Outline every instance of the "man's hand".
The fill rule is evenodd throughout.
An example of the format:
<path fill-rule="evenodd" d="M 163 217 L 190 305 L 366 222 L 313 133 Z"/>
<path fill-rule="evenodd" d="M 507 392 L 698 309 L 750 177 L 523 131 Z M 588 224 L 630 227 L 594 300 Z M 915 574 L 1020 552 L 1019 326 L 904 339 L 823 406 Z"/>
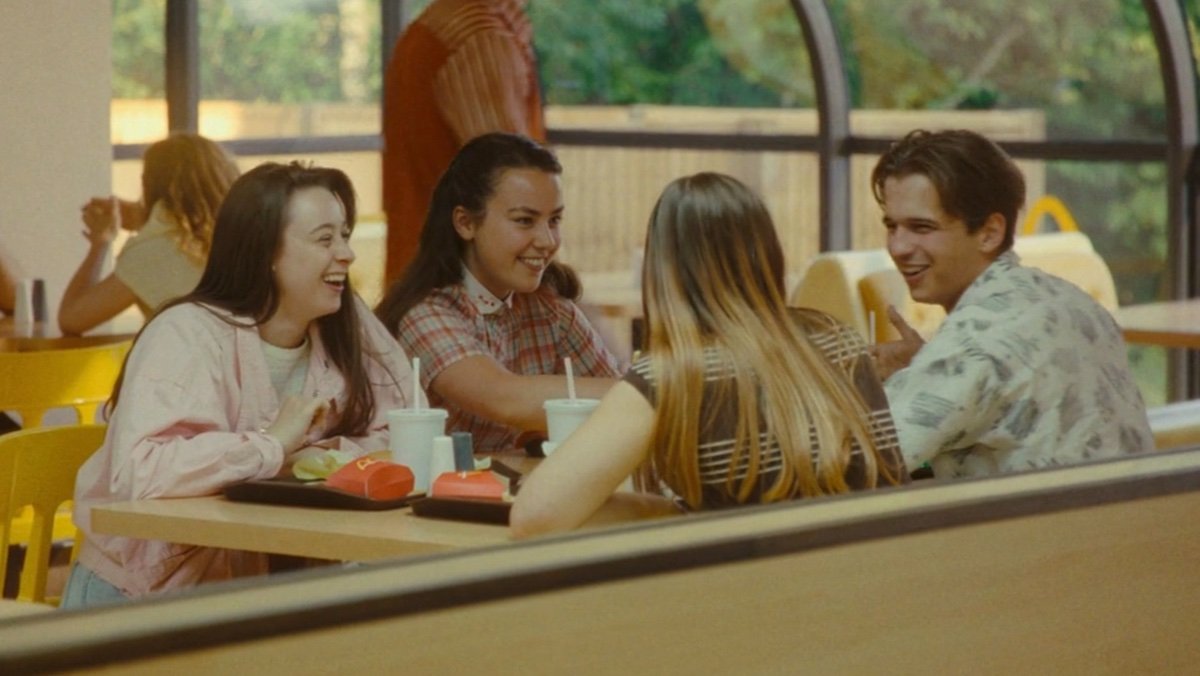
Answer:
<path fill-rule="evenodd" d="M 875 362 L 876 370 L 881 380 L 886 380 L 894 373 L 908 366 L 916 354 L 924 344 L 924 340 L 903 318 L 894 307 L 889 305 L 888 310 L 888 317 L 893 326 L 897 329 L 901 336 L 899 340 L 871 346 L 867 349 Z"/>

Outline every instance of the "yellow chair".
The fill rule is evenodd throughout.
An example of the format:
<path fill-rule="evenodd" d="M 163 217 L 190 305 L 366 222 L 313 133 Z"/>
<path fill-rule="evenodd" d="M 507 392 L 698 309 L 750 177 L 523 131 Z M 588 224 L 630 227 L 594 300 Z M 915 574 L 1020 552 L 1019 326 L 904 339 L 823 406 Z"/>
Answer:
<path fill-rule="evenodd" d="M 0 436 L 0 510 L 0 563 L 0 584 L 7 575 L 10 538 L 10 524 L 19 510 L 28 506 L 32 511 L 32 529 L 20 577 L 18 600 L 57 604 L 57 599 L 47 599 L 45 595 L 52 542 L 52 531 L 56 513 L 61 505 L 73 497 L 76 475 L 80 467 L 103 443 L 106 425 L 86 424 L 23 430 Z M 75 559 L 78 547 L 72 547 L 71 561 Z M 80 541 L 77 528 L 74 533 L 76 546 Z"/>
<path fill-rule="evenodd" d="M 889 304 L 894 305 L 900 313 L 918 332 L 927 337 L 940 325 L 945 313 L 940 306 L 912 302 L 906 285 L 885 248 L 867 250 L 825 252 L 815 256 L 790 295 L 788 305 L 818 309 L 857 329 L 865 339 L 879 342 L 896 339 L 898 335 L 888 320 L 886 310 Z M 875 335 L 869 336 L 873 315 Z"/>
<path fill-rule="evenodd" d="M 40 426 L 46 412 L 51 408 L 72 407 L 78 413 L 80 423 L 94 422 L 98 408 L 109 397 L 131 343 L 127 337 L 115 342 L 63 349 L 37 349 L 29 351 L 0 351 L 0 410 L 16 411 L 21 416 L 23 428 L 28 429 Z"/>
<path fill-rule="evenodd" d="M 99 406 L 109 397 L 132 341 L 128 336 L 87 336 L 83 337 L 46 339 L 28 338 L 11 341 L 0 354 L 0 410 L 11 410 L 20 414 L 25 430 L 40 426 L 47 411 L 52 408 L 71 407 L 77 412 L 80 424 L 93 423 Z M 32 528 L 32 515 L 27 511 L 17 514 L 11 526 L 10 541 L 18 544 L 27 542 Z M 56 516 L 54 534 L 56 540 L 66 540 L 74 535 L 74 526 L 66 511 Z"/>
<path fill-rule="evenodd" d="M 889 270 L 900 277 L 885 249 L 824 252 L 814 257 L 789 297 L 789 306 L 810 307 L 827 313 L 844 323 L 858 330 L 865 338 L 868 334 L 869 312 L 859 291 L 858 282 L 872 273 Z M 886 315 L 876 314 L 876 326 L 886 323 Z M 900 288 L 907 298 L 907 290 L 901 278 Z"/>

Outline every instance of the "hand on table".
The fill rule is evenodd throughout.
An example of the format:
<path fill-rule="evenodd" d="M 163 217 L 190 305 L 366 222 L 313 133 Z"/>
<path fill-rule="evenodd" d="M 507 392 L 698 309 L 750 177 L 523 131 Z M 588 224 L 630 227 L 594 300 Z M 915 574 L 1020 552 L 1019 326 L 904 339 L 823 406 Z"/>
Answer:
<path fill-rule="evenodd" d="M 868 352 L 874 360 L 877 372 L 881 380 L 886 380 L 894 373 L 908 366 L 916 354 L 926 342 L 903 318 L 894 307 L 889 305 L 888 310 L 888 317 L 893 326 L 898 330 L 901 336 L 899 340 L 868 346 Z"/>

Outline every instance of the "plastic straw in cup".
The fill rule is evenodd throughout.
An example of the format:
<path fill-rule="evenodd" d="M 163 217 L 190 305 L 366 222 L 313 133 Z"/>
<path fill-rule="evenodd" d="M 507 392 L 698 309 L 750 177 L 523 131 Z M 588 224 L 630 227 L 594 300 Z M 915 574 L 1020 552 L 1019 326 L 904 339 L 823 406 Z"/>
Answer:
<path fill-rule="evenodd" d="M 570 357 L 566 357 L 564 360 L 568 391 L 568 398 L 573 401 L 576 397 L 576 395 L 572 365 Z"/>
<path fill-rule="evenodd" d="M 420 380 L 419 376 L 420 372 L 420 357 L 412 357 L 413 395 L 411 405 L 411 409 L 418 410 L 421 408 L 420 401 Z"/>

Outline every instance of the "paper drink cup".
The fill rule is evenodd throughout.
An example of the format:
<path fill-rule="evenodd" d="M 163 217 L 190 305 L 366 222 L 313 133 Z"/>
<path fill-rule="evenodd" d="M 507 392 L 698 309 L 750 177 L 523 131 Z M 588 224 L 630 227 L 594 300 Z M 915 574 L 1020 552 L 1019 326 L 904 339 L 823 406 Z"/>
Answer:
<path fill-rule="evenodd" d="M 388 415 L 390 445 L 393 461 L 409 467 L 414 475 L 414 491 L 428 491 L 430 484 L 431 461 L 434 438 L 445 435 L 445 426 L 448 413 L 445 409 L 435 408 L 425 408 L 417 409 L 406 408 L 389 410 Z"/>
<path fill-rule="evenodd" d="M 577 399 L 553 399 L 544 401 L 544 407 L 546 414 L 549 441 L 557 445 L 561 444 L 595 409 L 599 404 L 599 400 L 595 399 L 575 398 Z"/>

